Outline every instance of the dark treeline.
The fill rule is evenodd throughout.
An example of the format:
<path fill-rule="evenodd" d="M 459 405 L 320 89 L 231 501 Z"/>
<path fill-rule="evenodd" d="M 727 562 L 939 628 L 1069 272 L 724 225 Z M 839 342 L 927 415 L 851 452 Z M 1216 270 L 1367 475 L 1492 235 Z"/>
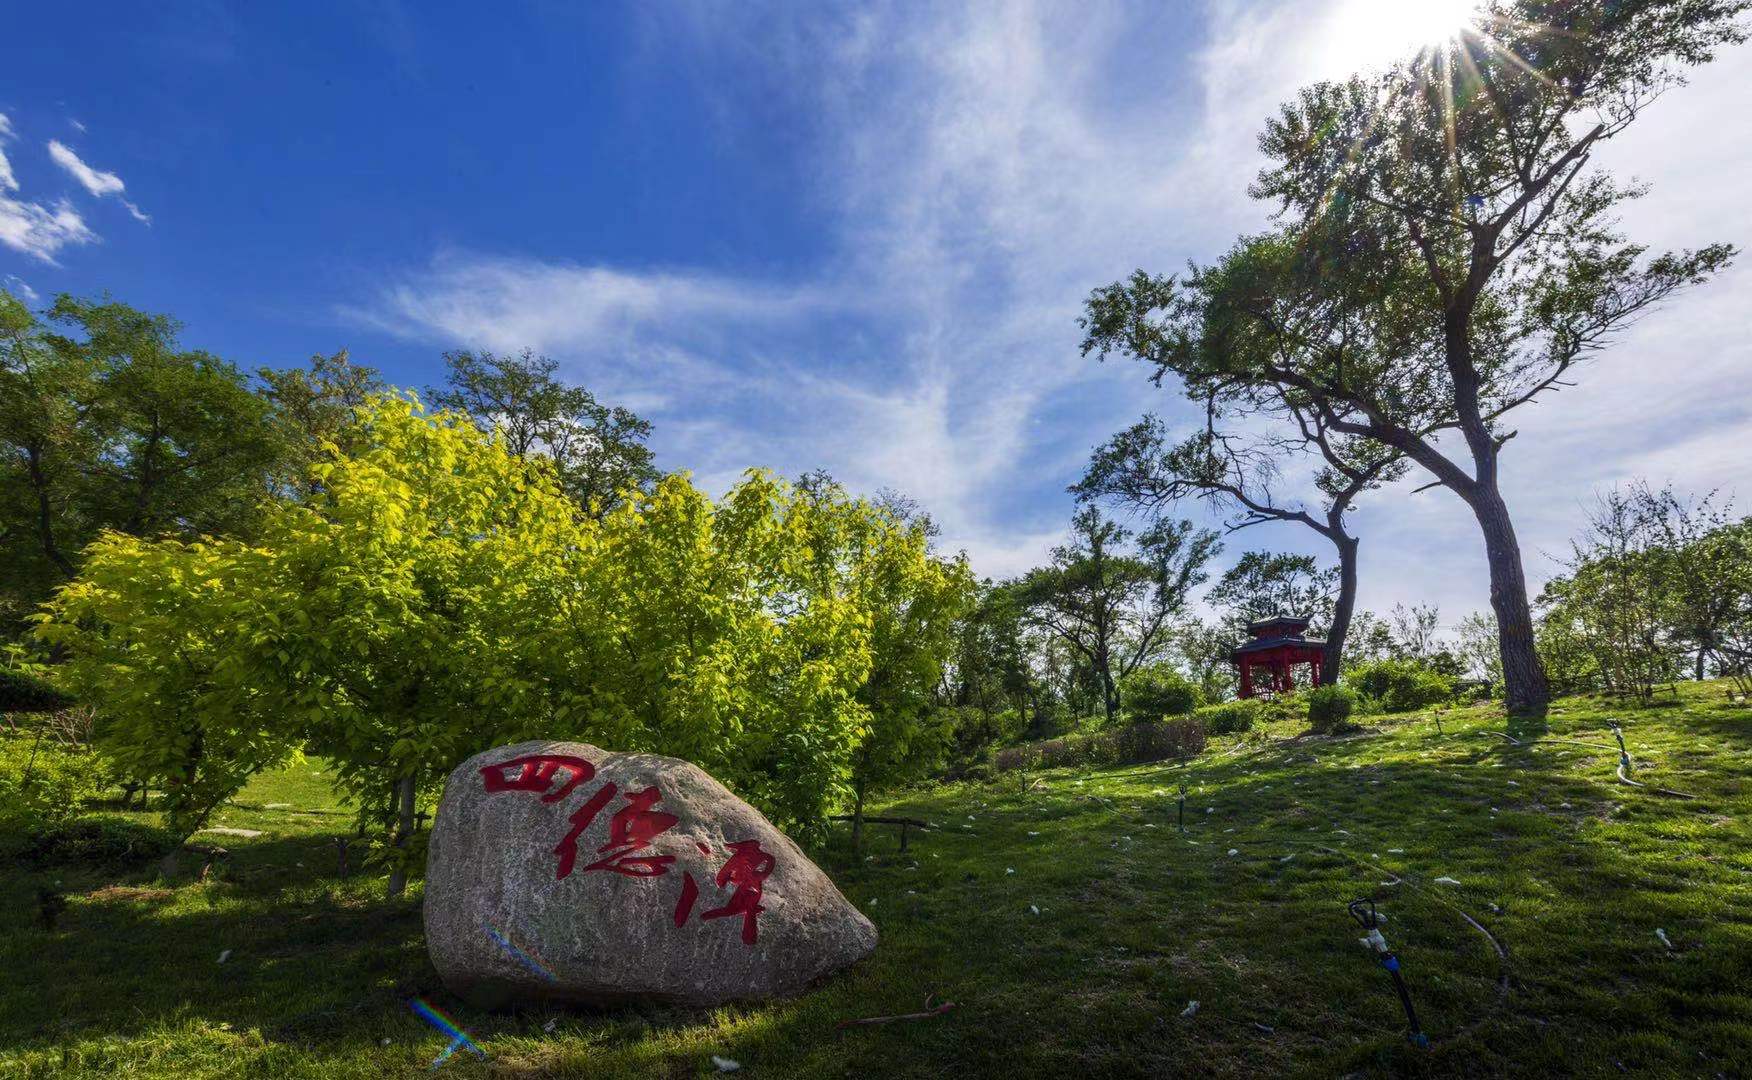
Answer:
<path fill-rule="evenodd" d="M 61 297 L 40 314 L 0 289 L 0 566 L 0 625 L 15 639 L 29 614 L 59 586 L 76 576 L 80 551 L 106 529 L 137 536 L 252 538 L 259 530 L 264 500 L 308 495 L 310 467 L 326 445 L 347 438 L 356 408 L 386 387 L 377 370 L 355 362 L 346 351 L 312 357 L 305 366 L 247 371 L 224 359 L 179 345 L 179 322 L 114 301 Z M 647 487 L 655 478 L 647 421 L 560 379 L 556 362 L 526 351 L 513 356 L 458 351 L 446 354 L 447 382 L 426 392 L 428 403 L 468 414 L 485 430 L 498 430 L 518 454 L 540 454 L 552 462 L 563 489 L 585 513 L 601 515 L 628 486 Z"/>

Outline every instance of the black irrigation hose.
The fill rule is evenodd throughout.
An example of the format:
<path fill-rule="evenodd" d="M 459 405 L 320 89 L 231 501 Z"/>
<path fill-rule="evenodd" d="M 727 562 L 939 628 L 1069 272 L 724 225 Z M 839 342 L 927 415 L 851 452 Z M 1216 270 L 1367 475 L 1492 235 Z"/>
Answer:
<path fill-rule="evenodd" d="M 1451 909 L 1485 938 L 1497 956 L 1499 966 L 1495 1007 L 1499 1009 L 1506 1004 L 1510 993 L 1509 956 L 1507 949 L 1482 923 L 1450 901 L 1426 890 L 1402 876 L 1394 875 L 1394 885 L 1403 884 Z M 1429 1039 L 1429 1045 L 1433 1046 L 1454 1041 L 1468 1036 L 1486 1023 L 1491 1017 L 1491 1013 L 1486 1013 L 1464 1026 L 1449 1033 Z M 1335 855 L 1375 873 L 1380 873 L 1383 869 L 1377 864 L 1363 860 L 1349 853 L 1323 845 L 1302 841 L 1289 841 L 1289 843 L 1304 843 L 1316 850 Z"/>
<path fill-rule="evenodd" d="M 1368 933 L 1364 941 L 1378 953 L 1381 965 L 1390 975 L 1408 1021 L 1410 1041 L 1418 1047 L 1428 1049 L 1431 1040 L 1422 1030 L 1401 972 L 1401 965 L 1396 955 L 1388 947 L 1378 928 L 1379 924 L 1373 897 L 1365 897 L 1351 901 L 1347 909 L 1350 915 Z"/>
<path fill-rule="evenodd" d="M 1627 774 L 1634 765 L 1624 745 L 1621 731 L 1615 726 L 1613 730 L 1619 744 L 1617 748 L 1619 760 L 1615 775 L 1620 782 L 1652 792 L 1682 799 L 1697 800 L 1700 796 L 1671 789 L 1655 787 L 1630 779 Z M 1530 748 L 1552 744 L 1575 745 L 1612 751 L 1612 745 L 1574 740 L 1542 738 L 1531 744 L 1523 744 L 1522 741 L 1502 732 L 1481 728 L 1479 734 L 1495 735 L 1517 746 L 1526 745 Z"/>

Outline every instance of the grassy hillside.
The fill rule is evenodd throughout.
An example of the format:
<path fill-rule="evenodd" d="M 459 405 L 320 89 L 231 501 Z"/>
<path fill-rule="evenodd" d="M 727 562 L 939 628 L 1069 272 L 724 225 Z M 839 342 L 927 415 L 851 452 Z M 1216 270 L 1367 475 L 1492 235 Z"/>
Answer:
<path fill-rule="evenodd" d="M 939 824 L 901 855 L 887 830 L 874 829 L 861 858 L 839 841 L 815 855 L 883 933 L 875 957 L 800 1000 L 704 1013 L 660 1009 L 491 1016 L 450 1000 L 426 961 L 416 902 L 386 905 L 379 878 L 338 879 L 333 839 L 347 827 L 314 762 L 257 780 L 215 824 L 263 831 L 259 838 L 215 837 L 234 853 L 223 873 L 165 888 L 147 876 L 65 868 L 8 873 L 0 889 L 9 928 L 0 945 L 0 1075 L 377 1077 L 423 1073 L 447 1042 L 406 1006 L 421 994 L 476 1037 L 489 1059 L 457 1054 L 439 1071 L 456 1076 L 682 1076 L 712 1073 L 711 1055 L 737 1060 L 749 1076 L 1342 1075 L 1747 1075 L 1752 1048 L 1752 709 L 1729 707 L 1721 685 L 1683 687 L 1684 701 L 1647 710 L 1582 699 L 1563 700 L 1542 729 L 1512 729 L 1489 707 L 1414 716 L 1348 737 L 1302 737 L 1289 726 L 1219 740 L 1195 763 L 929 786 L 882 806 Z M 1433 1046 L 1409 1047 L 1397 999 L 1344 913 L 1346 900 L 1375 895 Z M 1608 721 L 1622 717 L 1639 781 L 1698 796 L 1689 800 L 1618 782 Z M 928 1000 L 958 1005 L 935 1019 L 838 1031 L 842 1019 L 919 1011 Z M 36 888 L 56 882 L 70 902 L 53 932 L 36 925 Z M 1185 834 L 1176 827 L 1176 794 L 1187 785 Z"/>

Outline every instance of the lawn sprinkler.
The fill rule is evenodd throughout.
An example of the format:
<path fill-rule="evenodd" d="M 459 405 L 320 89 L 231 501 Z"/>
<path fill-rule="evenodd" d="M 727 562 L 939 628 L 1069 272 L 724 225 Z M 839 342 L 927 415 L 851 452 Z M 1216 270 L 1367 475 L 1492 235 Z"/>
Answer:
<path fill-rule="evenodd" d="M 1180 832 L 1184 835 L 1184 807 L 1187 787 L 1184 781 L 1179 784 L 1178 813 L 1178 827 Z"/>
<path fill-rule="evenodd" d="M 1617 722 L 1613 722 L 1611 729 L 1616 739 L 1620 752 L 1620 759 L 1625 775 L 1629 775 L 1632 771 L 1632 764 L 1624 740 L 1621 727 Z"/>
<path fill-rule="evenodd" d="M 1348 906 L 1349 915 L 1367 932 L 1361 941 L 1378 955 L 1381 964 L 1390 974 L 1409 1023 L 1409 1038 L 1413 1045 L 1423 1048 L 1429 1047 L 1429 1039 L 1422 1031 L 1402 976 L 1399 960 L 1391 950 L 1379 930 L 1379 920 L 1374 899 L 1366 897 L 1351 901 Z"/>

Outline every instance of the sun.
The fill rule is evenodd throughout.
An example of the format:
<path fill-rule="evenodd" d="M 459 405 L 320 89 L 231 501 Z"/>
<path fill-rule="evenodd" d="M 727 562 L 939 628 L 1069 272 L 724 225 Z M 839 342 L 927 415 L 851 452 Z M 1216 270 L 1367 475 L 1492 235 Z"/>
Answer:
<path fill-rule="evenodd" d="M 1480 0 L 1343 0 L 1332 27 L 1329 62 L 1349 71 L 1380 67 L 1408 57 L 1423 49 L 1443 45 L 1474 24 Z"/>

